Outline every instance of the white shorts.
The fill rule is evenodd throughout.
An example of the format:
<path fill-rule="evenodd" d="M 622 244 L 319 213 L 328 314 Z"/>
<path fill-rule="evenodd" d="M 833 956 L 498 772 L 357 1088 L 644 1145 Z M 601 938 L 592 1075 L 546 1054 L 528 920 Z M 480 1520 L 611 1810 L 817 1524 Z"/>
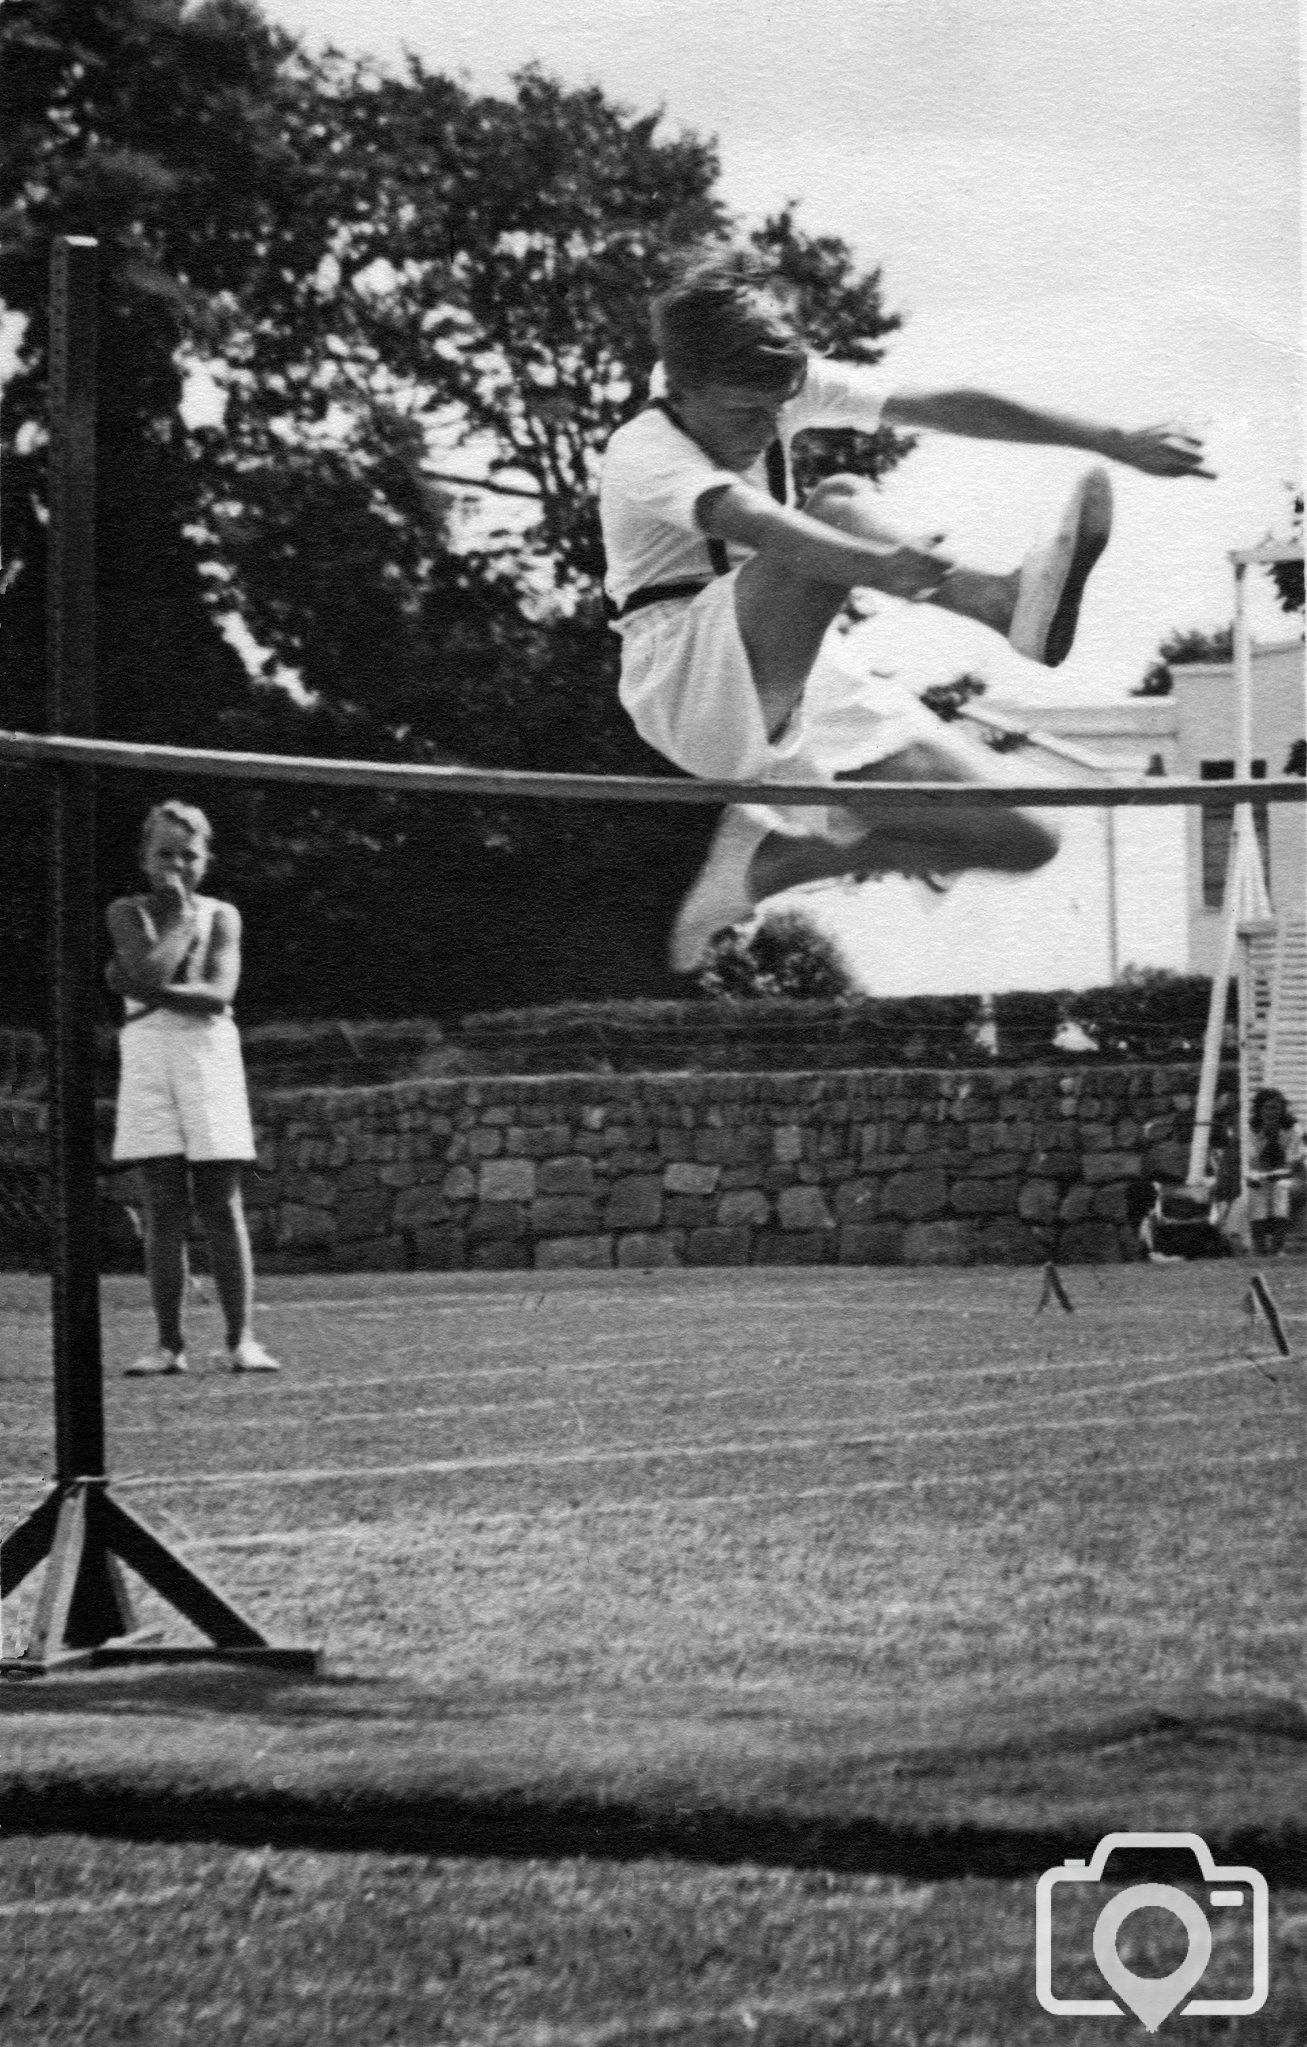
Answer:
<path fill-rule="evenodd" d="M 125 1024 L 119 1036 L 121 1066 L 112 1157 L 119 1162 L 181 1155 L 191 1162 L 252 1160 L 256 1155 L 237 1025 L 230 1015 L 190 1016 L 160 1008 Z"/>
<path fill-rule="evenodd" d="M 818 656 L 800 704 L 779 739 L 770 741 L 735 614 L 735 573 L 717 578 L 692 600 L 670 599 L 645 606 L 624 623 L 619 698 L 643 739 L 688 774 L 710 780 L 820 782 L 878 762 L 939 731 L 938 719 L 902 684 L 859 675 L 841 665 L 829 642 Z M 786 807 L 750 804 L 741 807 L 775 832 L 853 843 L 866 832 L 866 822 L 839 806 Z"/>
<path fill-rule="evenodd" d="M 1249 1183 L 1247 1189 L 1247 1212 L 1249 1221 L 1286 1220 L 1290 1217 L 1292 1208 L 1293 1184 L 1288 1178 L 1269 1181 Z"/>

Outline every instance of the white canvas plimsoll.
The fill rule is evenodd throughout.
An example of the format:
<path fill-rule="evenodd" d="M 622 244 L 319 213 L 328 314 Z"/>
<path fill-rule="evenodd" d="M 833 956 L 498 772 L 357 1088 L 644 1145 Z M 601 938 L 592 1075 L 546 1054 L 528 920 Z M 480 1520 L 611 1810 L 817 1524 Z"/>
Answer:
<path fill-rule="evenodd" d="M 237 1345 L 230 1348 L 225 1354 L 232 1370 L 239 1373 L 269 1373 L 281 1370 L 279 1362 L 253 1337 L 246 1337 Z"/>
<path fill-rule="evenodd" d="M 173 1351 L 161 1346 L 138 1358 L 124 1368 L 124 1376 L 133 1377 L 172 1376 L 185 1374 L 188 1368 L 187 1358 L 184 1350 Z"/>
<path fill-rule="evenodd" d="M 1071 650 L 1075 637 L 1080 605 L 1088 577 L 1107 544 L 1112 524 L 1113 498 L 1111 481 L 1105 470 L 1097 466 L 1084 473 L 1073 490 L 1053 539 L 1032 550 L 1022 563 L 1016 605 L 1007 638 L 1016 651 L 1050 668 L 1062 664 Z"/>

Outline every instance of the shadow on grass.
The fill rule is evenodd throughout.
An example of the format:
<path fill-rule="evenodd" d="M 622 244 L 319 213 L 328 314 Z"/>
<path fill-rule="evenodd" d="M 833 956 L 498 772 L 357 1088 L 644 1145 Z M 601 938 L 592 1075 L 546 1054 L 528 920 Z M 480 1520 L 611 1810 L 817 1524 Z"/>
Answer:
<path fill-rule="evenodd" d="M 1289 1700 L 1194 1699 L 1137 1704 L 1024 1700 L 993 1703 L 986 1714 L 937 1711 L 930 1720 L 857 1714 L 841 1719 L 699 1697 L 587 1700 L 584 1722 L 574 1690 L 427 1691 L 392 1680 L 341 1676 L 309 1682 L 272 1671 L 193 1665 L 181 1670 L 103 1673 L 0 1686 L 0 1827 L 10 1834 L 72 1833 L 122 1838 L 470 1857 L 635 1860 L 657 1857 L 899 1875 L 920 1880 L 1021 1877 L 1091 1849 L 1109 1829 L 1201 1830 L 1219 1861 L 1253 1864 L 1274 1885 L 1301 1885 L 1307 1875 L 1307 1714 Z M 723 1756 L 719 1737 L 747 1719 L 762 1737 L 749 1757 Z"/>

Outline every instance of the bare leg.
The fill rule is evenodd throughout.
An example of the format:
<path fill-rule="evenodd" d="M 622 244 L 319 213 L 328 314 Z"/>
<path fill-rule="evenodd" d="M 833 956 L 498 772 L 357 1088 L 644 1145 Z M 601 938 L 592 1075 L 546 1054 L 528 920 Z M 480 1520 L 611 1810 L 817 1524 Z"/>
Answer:
<path fill-rule="evenodd" d="M 1019 581 L 1019 571 L 998 575 L 955 568 L 950 571 L 937 590 L 925 601 L 985 624 L 1000 634 L 1005 634 L 1012 620 Z"/>
<path fill-rule="evenodd" d="M 769 731 L 777 729 L 798 702 L 829 627 L 847 597 L 849 586 L 817 581 L 796 572 L 776 551 L 763 547 L 739 571 L 736 580 L 736 614 Z M 838 475 L 825 480 L 809 495 L 804 512 L 840 529 L 883 543 L 887 552 L 900 545 L 921 546 L 920 537 L 904 535 L 885 518 L 873 487 L 864 479 Z M 994 575 L 955 566 L 947 569 L 929 601 L 1005 633 L 1016 603 L 1018 574 Z"/>
<path fill-rule="evenodd" d="M 197 1206 L 210 1244 L 215 1285 L 225 1322 L 227 1346 L 231 1350 L 251 1334 L 250 1321 L 253 1297 L 253 1264 L 241 1194 L 239 1161 L 213 1161 L 192 1166 Z"/>
<path fill-rule="evenodd" d="M 851 786 L 847 802 L 839 806 L 854 828 L 835 837 L 770 833 L 759 842 L 759 825 L 746 808 L 726 811 L 699 879 L 684 900 L 673 926 L 668 956 L 676 973 L 694 970 L 714 932 L 743 918 L 770 894 L 826 877 L 891 873 L 928 876 L 978 868 L 1007 873 L 1029 873 L 1054 857 L 1059 836 L 1032 814 L 1005 806 L 974 804 L 947 807 L 930 799 L 889 807 L 852 786 L 880 781 L 1010 784 L 1016 777 L 1010 763 L 940 724 L 898 752 L 838 778 Z M 796 571 L 781 549 L 762 546 L 736 574 L 734 596 L 736 616 L 768 735 L 775 736 L 801 700 L 823 641 L 850 587 Z M 938 553 L 939 536 L 905 536 L 882 517 L 873 488 L 865 480 L 845 476 L 826 479 L 803 507 L 812 516 L 876 542 L 886 561 L 882 577 L 860 577 L 888 591 L 906 591 L 1006 634 L 1013 626 L 1023 572 L 1000 577 L 952 564 Z M 1105 477 L 1095 491 L 1099 527 L 1063 569 L 1065 590 L 1075 598 L 1067 616 L 1057 611 L 1022 637 L 1056 664 L 1069 648 L 1080 587 L 1104 544 L 1110 518 L 1110 492 Z M 1096 472 L 1090 472 L 1073 503 L 1079 520 Z M 1080 526 L 1059 534 L 1060 544 L 1080 540 Z"/>
<path fill-rule="evenodd" d="M 850 797 L 849 812 L 866 819 L 866 833 L 851 845 L 817 837 L 795 838 L 772 832 L 760 845 L 749 870 L 749 887 L 756 901 L 804 882 L 836 875 L 893 872 L 907 874 L 953 873 L 974 868 L 1013 874 L 1032 872 L 1047 863 L 1059 849 L 1059 835 L 1043 820 L 1016 808 L 977 805 L 945 806 L 928 801 L 878 809 L 874 796 Z M 1016 777 L 1008 760 L 941 727 L 939 732 L 846 777 L 850 782 L 915 781 L 1009 783 Z"/>
<path fill-rule="evenodd" d="M 995 784 L 1010 780 L 1012 764 L 957 736 L 941 724 L 939 732 L 914 739 L 897 753 L 838 780 L 850 790 L 836 812 L 854 827 L 838 836 L 793 836 L 773 830 L 760 837 L 760 820 L 746 807 L 732 806 L 724 814 L 700 877 L 681 905 L 672 931 L 669 955 L 674 972 L 692 972 L 716 932 L 745 918 L 766 898 L 793 887 L 829 877 L 895 873 L 911 876 L 948 875 L 975 868 L 1017 874 L 1045 865 L 1058 849 L 1058 835 L 1039 819 L 1014 807 L 967 802 L 955 807 L 928 797 L 890 807 L 869 788 L 857 795 L 858 786 L 885 780 Z"/>
<path fill-rule="evenodd" d="M 182 1314 L 187 1275 L 186 1239 L 189 1204 L 186 1163 L 181 1154 L 144 1160 L 140 1166 L 144 1189 L 144 1243 L 146 1270 L 160 1347 L 175 1353 L 184 1349 Z"/>

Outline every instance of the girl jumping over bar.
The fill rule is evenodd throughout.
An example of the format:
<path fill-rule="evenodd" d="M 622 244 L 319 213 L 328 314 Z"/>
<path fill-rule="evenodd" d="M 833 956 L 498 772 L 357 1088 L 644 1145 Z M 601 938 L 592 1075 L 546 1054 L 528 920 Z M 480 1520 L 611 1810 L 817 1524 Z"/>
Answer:
<path fill-rule="evenodd" d="M 106 913 L 115 954 L 106 972 L 109 985 L 125 1002 L 113 1158 L 139 1167 L 144 1187 L 146 1269 L 157 1326 L 157 1347 L 125 1368 L 128 1376 L 175 1375 L 188 1370 L 182 1316 L 187 1270 L 186 1240 L 191 1191 L 210 1245 L 215 1283 L 226 1326 L 226 1360 L 237 1373 L 272 1372 L 280 1368 L 251 1332 L 253 1268 L 241 1192 L 241 1166 L 256 1157 L 238 1033 L 230 1008 L 239 982 L 241 925 L 235 905 L 196 893 L 210 860 L 211 828 L 202 810 L 169 800 L 153 808 L 144 823 L 141 858 L 149 893 L 118 899 Z"/>
<path fill-rule="evenodd" d="M 850 589 L 863 586 L 948 609 L 989 626 L 1036 663 L 1057 667 L 1071 650 L 1085 584 L 1110 535 L 1113 493 L 1106 469 L 1090 467 L 1074 487 L 1055 535 L 1009 574 L 980 573 L 941 551 L 942 535 L 909 536 L 884 517 L 874 485 L 852 474 L 824 478 L 799 509 L 793 502 L 789 444 L 805 428 L 891 426 L 1085 450 L 1160 477 L 1208 475 L 1197 439 L 1166 427 L 1129 431 L 1077 420 L 971 389 L 896 391 L 880 369 L 813 356 L 757 265 L 720 253 L 691 260 L 679 282 L 652 302 L 652 325 L 659 353 L 650 403 L 611 438 L 599 497 L 610 607 L 623 647 L 619 697 L 643 738 L 687 773 L 712 780 L 1012 782 L 1012 764 L 955 733 L 905 689 L 841 674 L 817 703 L 809 690 L 825 638 Z M 726 810 L 701 873 L 678 913 L 670 947 L 673 970 L 692 972 L 719 930 L 743 920 L 767 895 L 826 876 L 902 873 L 934 886 L 968 868 L 1029 872 L 1051 859 L 1059 839 L 1042 819 L 1012 807 L 884 807 L 851 793 L 849 802 L 823 809 L 742 804 Z"/>

